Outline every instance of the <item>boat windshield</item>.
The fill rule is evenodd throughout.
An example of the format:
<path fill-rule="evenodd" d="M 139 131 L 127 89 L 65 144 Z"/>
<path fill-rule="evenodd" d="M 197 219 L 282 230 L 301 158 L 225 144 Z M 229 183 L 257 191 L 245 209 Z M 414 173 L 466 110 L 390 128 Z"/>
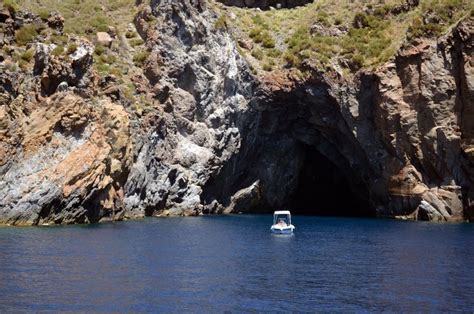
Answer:
<path fill-rule="evenodd" d="M 289 225 L 291 224 L 291 220 L 289 216 L 290 215 L 282 214 L 277 214 L 279 215 L 274 215 L 274 224 L 283 223 L 287 225 Z"/>

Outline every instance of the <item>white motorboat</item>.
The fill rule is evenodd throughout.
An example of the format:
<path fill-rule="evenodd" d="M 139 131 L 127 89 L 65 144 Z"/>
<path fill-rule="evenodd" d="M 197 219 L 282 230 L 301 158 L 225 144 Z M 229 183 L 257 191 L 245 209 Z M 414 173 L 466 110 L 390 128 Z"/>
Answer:
<path fill-rule="evenodd" d="M 290 211 L 275 211 L 273 217 L 273 224 L 271 227 L 271 231 L 276 234 L 292 234 L 295 228 L 291 223 L 291 215 Z"/>

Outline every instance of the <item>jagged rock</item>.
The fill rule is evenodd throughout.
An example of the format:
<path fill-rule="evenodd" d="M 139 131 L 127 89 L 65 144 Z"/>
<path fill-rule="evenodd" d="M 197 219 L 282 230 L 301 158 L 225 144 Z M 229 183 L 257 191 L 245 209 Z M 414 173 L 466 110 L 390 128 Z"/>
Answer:
<path fill-rule="evenodd" d="M 78 42 L 78 48 L 68 58 L 53 56 L 50 54 L 54 47 L 53 45 L 45 45 L 40 43 L 36 46 L 34 74 L 41 76 L 41 85 L 43 95 L 50 95 L 57 91 L 58 85 L 62 82 L 66 82 L 70 86 L 74 86 L 81 89 L 86 89 L 91 84 L 92 74 L 91 72 L 92 68 L 94 47 L 85 40 Z"/>
<path fill-rule="evenodd" d="M 150 23 L 149 23 L 154 17 L 152 13 L 151 7 L 147 6 L 146 7 L 139 11 L 135 17 L 134 20 L 134 26 L 129 27 L 129 30 L 132 31 L 135 29 L 141 37 L 142 38 L 147 39 L 151 36 L 153 37 L 154 30 L 150 28 Z"/>
<path fill-rule="evenodd" d="M 407 0 L 403 3 L 398 5 L 393 6 L 390 11 L 391 14 L 396 15 L 406 12 L 410 12 L 409 11 L 414 9 L 415 8 L 419 5 L 419 0 Z"/>
<path fill-rule="evenodd" d="M 49 62 L 49 55 L 51 51 L 52 50 L 50 46 L 42 43 L 37 43 L 39 44 L 36 44 L 34 61 L 35 59 L 34 70 L 34 74 L 36 75 L 40 75 L 45 69 L 48 66 Z"/>
<path fill-rule="evenodd" d="M 417 217 L 419 220 L 438 221 L 463 221 L 463 207 L 460 198 L 460 187 L 455 187 L 458 193 L 456 193 L 439 188 L 435 188 L 425 192 L 422 196 L 422 201 L 421 201 L 417 211 Z"/>
<path fill-rule="evenodd" d="M 0 10 L 0 23 L 5 23 L 7 19 L 9 19 L 11 18 L 11 14 L 9 9 L 5 7 L 1 7 Z"/>
<path fill-rule="evenodd" d="M 153 32 L 160 34 L 159 42 L 144 71 L 158 98 L 167 103 L 172 114 L 165 112 L 159 113 L 159 117 L 153 118 L 153 126 L 140 141 L 139 153 L 136 157 L 137 161 L 132 168 L 126 186 L 127 204 L 130 211 L 153 215 L 168 213 L 192 215 L 201 213 L 203 209 L 203 190 L 211 175 L 224 165 L 233 154 L 237 153 L 240 139 L 236 128 L 228 128 L 229 124 L 236 123 L 236 117 L 245 110 L 246 97 L 250 96 L 252 80 L 244 61 L 240 56 L 231 37 L 227 34 L 216 34 L 212 21 L 216 17 L 200 0 L 193 3 L 182 1 L 152 1 L 151 11 L 161 23 L 157 23 Z M 214 116 L 220 116 L 220 122 L 216 124 Z M 173 14 L 174 19 L 165 19 Z M 145 18 L 146 14 L 136 15 Z M 135 23 L 142 24 L 139 18 Z M 141 120 L 149 122 L 147 118 Z"/>
<path fill-rule="evenodd" d="M 112 207 L 120 213 L 121 184 L 123 172 L 129 164 L 128 123 L 127 115 L 121 107 L 105 101 L 99 106 L 94 106 L 78 97 L 67 93 L 62 93 L 47 100 L 46 104 L 39 106 L 30 114 L 29 122 L 18 131 L 23 134 L 16 162 L 3 169 L 0 184 L 0 222 L 19 225 L 27 224 L 92 222 L 113 214 Z M 21 123 L 22 119 L 20 116 L 15 123 Z"/>
<path fill-rule="evenodd" d="M 47 21 L 48 26 L 53 29 L 58 31 L 58 32 L 62 33 L 64 28 L 64 18 L 57 12 L 52 12 L 48 18 Z"/>
<path fill-rule="evenodd" d="M 231 213 L 248 212 L 254 210 L 259 205 L 260 201 L 260 190 L 259 181 L 256 181 L 250 186 L 241 190 L 237 191 L 231 198 L 230 204 L 224 212 Z"/>
<path fill-rule="evenodd" d="M 239 46 L 243 48 L 248 50 L 252 50 L 253 48 L 253 43 L 250 41 L 242 39 L 239 39 L 238 42 Z"/>

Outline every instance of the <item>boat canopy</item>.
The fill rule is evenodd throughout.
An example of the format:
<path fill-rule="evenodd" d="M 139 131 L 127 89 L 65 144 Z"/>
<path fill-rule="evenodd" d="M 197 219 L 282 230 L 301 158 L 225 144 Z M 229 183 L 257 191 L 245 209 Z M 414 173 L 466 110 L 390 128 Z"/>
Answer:
<path fill-rule="evenodd" d="M 275 210 L 274 215 L 291 215 L 290 211 L 276 211 Z"/>
<path fill-rule="evenodd" d="M 290 211 L 275 211 L 274 214 L 273 224 L 276 224 L 279 219 L 283 219 L 288 225 L 291 225 L 291 215 Z"/>

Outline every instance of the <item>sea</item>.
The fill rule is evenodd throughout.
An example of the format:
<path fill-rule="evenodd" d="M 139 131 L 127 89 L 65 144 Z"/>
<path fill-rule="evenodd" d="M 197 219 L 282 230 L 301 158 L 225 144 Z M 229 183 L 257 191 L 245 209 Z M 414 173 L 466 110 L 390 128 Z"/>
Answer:
<path fill-rule="evenodd" d="M 474 312 L 474 224 L 449 224 L 358 218 L 294 216 L 295 233 L 291 236 L 270 234 L 272 215 L 237 215 L 167 218 L 147 218 L 143 220 L 81 226 L 37 227 L 0 227 L 0 312 L 163 312 L 167 313 L 328 312 Z"/>

